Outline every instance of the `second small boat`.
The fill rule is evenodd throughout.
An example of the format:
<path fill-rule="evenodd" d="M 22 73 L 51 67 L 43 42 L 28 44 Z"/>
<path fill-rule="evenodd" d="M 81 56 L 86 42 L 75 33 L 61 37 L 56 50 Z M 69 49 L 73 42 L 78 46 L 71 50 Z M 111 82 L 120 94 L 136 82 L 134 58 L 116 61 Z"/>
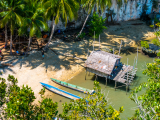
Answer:
<path fill-rule="evenodd" d="M 51 78 L 51 80 L 52 80 L 56 83 L 69 88 L 79 91 L 85 93 L 86 93 L 92 94 L 96 91 L 88 89 L 74 85 L 69 83 L 65 82 L 55 79 Z"/>

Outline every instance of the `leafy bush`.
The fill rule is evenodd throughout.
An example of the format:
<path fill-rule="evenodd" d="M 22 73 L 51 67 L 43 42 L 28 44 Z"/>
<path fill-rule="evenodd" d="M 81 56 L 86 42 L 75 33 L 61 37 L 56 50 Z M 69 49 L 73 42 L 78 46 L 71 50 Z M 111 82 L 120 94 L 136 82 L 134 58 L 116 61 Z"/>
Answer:
<path fill-rule="evenodd" d="M 141 47 L 145 47 L 145 46 L 144 42 L 146 41 L 141 41 Z"/>
<path fill-rule="evenodd" d="M 149 48 L 149 45 L 146 41 L 145 48 Z"/>
<path fill-rule="evenodd" d="M 147 81 L 143 83 L 142 83 L 137 87 L 134 88 L 130 97 L 132 101 L 133 100 L 136 103 L 138 107 L 137 107 L 138 109 L 136 110 L 134 116 L 129 120 L 159 120 L 160 116 L 160 99 L 159 95 L 160 91 L 160 78 L 159 80 L 160 69 L 159 64 L 160 66 L 160 59 L 155 59 L 154 61 L 156 62 L 152 63 L 147 63 L 146 67 L 148 68 L 143 71 L 143 74 L 148 76 L 149 77 Z M 138 92 L 144 90 L 145 88 L 145 93 L 141 94 L 143 95 L 137 96 L 137 94 Z"/>
<path fill-rule="evenodd" d="M 102 33 L 104 29 L 108 29 L 104 26 L 105 22 L 106 19 L 104 19 L 101 17 L 99 17 L 99 15 L 95 13 L 94 12 L 93 16 L 92 16 L 90 21 L 89 24 L 90 28 L 89 26 L 89 35 L 93 36 L 94 34 L 94 30 L 95 32 L 95 37 L 98 37 L 100 33 Z"/>
<path fill-rule="evenodd" d="M 160 56 L 160 52 L 158 52 L 157 54 L 158 58 Z M 159 49 L 159 51 L 160 51 L 160 50 Z"/>
<path fill-rule="evenodd" d="M 94 81 L 94 87 L 95 93 L 91 94 L 92 95 L 88 94 L 88 96 L 84 98 L 86 99 L 75 100 L 71 100 L 71 103 L 64 103 L 63 106 L 63 113 L 59 115 L 60 117 L 61 118 L 67 120 L 120 120 L 120 114 L 124 111 L 123 106 L 119 108 L 119 110 L 114 109 L 111 105 L 109 105 L 107 98 L 102 91 L 98 81 Z"/>
<path fill-rule="evenodd" d="M 154 45 L 160 46 L 160 43 L 158 39 L 153 39 L 152 42 Z"/>
<path fill-rule="evenodd" d="M 149 45 L 147 41 L 141 41 L 141 47 L 149 48 Z"/>

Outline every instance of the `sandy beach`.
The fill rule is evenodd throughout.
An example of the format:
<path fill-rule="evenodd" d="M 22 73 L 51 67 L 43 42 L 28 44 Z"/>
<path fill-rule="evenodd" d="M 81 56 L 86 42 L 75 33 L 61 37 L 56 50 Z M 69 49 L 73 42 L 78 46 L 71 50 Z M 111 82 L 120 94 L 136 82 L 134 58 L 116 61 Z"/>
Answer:
<path fill-rule="evenodd" d="M 8 75 L 10 74 L 15 76 L 18 80 L 18 86 L 27 85 L 31 87 L 35 94 L 36 98 L 36 104 L 40 99 L 40 95 L 38 94 L 41 89 L 43 88 L 39 82 L 43 82 L 54 86 L 58 86 L 55 83 L 50 80 L 50 78 L 53 78 L 64 81 L 67 81 L 82 71 L 84 67 L 83 66 L 84 62 L 80 60 L 76 59 L 72 57 L 67 57 L 67 55 L 74 55 L 79 58 L 82 58 L 83 60 L 87 59 L 87 55 L 88 49 L 88 47 L 91 53 L 92 49 L 93 38 L 88 38 L 78 42 L 74 42 L 66 43 L 59 39 L 53 39 L 49 46 L 50 48 L 48 52 L 43 56 L 45 56 L 43 60 L 42 61 L 41 51 L 31 51 L 29 56 L 24 58 L 20 57 L 11 57 L 10 60 L 5 61 L 1 61 L 1 63 L 4 63 L 12 61 L 12 63 L 13 67 L 9 67 L 1 68 L 0 69 L 3 73 L 0 77 L 7 79 Z M 132 48 L 136 48 L 140 43 L 139 41 L 143 39 L 151 39 L 155 37 L 154 33 L 153 35 L 154 30 L 148 26 L 143 22 L 138 20 L 133 21 L 121 22 L 120 21 L 120 25 L 114 25 L 107 27 L 109 29 L 104 30 L 100 37 L 101 37 L 101 48 L 113 48 L 117 51 L 119 47 L 122 39 L 122 48 L 121 52 L 122 52 L 126 53 L 127 49 Z M 96 39 L 95 44 L 95 50 L 97 50 L 99 45 L 98 39 Z M 44 96 L 46 96 L 50 94 L 51 93 L 47 91 Z M 140 25 L 131 25 L 137 23 L 144 23 Z"/>

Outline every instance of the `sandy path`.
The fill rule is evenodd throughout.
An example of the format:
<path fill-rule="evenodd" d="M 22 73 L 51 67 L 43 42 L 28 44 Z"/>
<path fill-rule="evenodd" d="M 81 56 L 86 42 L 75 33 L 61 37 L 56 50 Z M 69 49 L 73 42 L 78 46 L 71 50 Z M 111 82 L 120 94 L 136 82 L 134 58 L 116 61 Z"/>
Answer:
<path fill-rule="evenodd" d="M 38 100 L 40 100 L 39 92 L 42 87 L 39 82 L 42 82 L 55 86 L 57 85 L 49 79 L 54 78 L 59 80 L 66 81 L 70 79 L 81 71 L 82 71 L 83 67 L 81 66 L 84 62 L 75 59 L 71 57 L 67 57 L 60 55 L 56 55 L 53 51 L 49 50 L 45 55 L 45 59 L 43 60 L 42 61 L 41 53 L 40 51 L 36 52 L 33 51 L 28 57 L 20 60 L 19 61 L 15 60 L 13 62 L 14 66 L 12 67 L 7 67 L 3 69 L 0 70 L 3 71 L 3 75 L 0 76 L 6 79 L 7 79 L 8 75 L 9 74 L 14 75 L 18 80 L 18 85 L 22 86 L 23 84 L 28 86 L 32 88 L 35 94 L 36 98 L 36 104 Z M 130 47 L 136 47 L 139 42 L 140 39 L 155 37 L 153 34 L 153 29 L 150 28 L 144 24 L 140 25 L 130 25 L 133 23 L 141 23 L 143 22 L 136 20 L 138 21 L 134 21 L 122 22 L 121 23 L 120 27 L 119 25 L 111 26 L 101 34 L 101 48 L 113 48 L 118 49 L 121 41 L 122 40 L 122 51 L 126 52 L 126 49 Z M 67 53 L 72 55 L 74 54 L 78 57 L 86 59 L 86 57 L 88 49 L 88 44 L 87 40 L 82 41 L 75 43 L 74 42 L 70 43 L 65 43 L 59 40 L 53 40 L 51 44 L 50 43 L 50 48 L 51 48 L 58 53 Z M 98 39 L 96 39 L 95 44 L 95 49 L 98 49 L 99 43 L 98 44 Z M 92 43 L 93 39 L 91 37 L 90 39 L 90 50 L 92 50 Z M 46 92 L 45 95 L 46 96 L 50 94 L 50 92 Z M 133 52 L 133 49 L 132 51 L 129 52 Z"/>

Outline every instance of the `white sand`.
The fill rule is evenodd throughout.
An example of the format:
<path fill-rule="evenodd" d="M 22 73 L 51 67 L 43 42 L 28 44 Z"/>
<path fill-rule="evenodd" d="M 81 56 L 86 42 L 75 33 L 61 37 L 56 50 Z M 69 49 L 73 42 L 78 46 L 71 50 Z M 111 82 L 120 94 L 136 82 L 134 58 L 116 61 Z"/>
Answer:
<path fill-rule="evenodd" d="M 51 81 L 50 78 L 54 78 L 60 80 L 66 81 L 74 76 L 80 72 L 83 68 L 82 66 L 76 64 L 81 62 L 81 61 L 74 59 L 70 57 L 65 57 L 60 55 L 56 55 L 55 53 L 50 50 L 45 54 L 45 57 L 43 61 L 42 59 L 41 52 L 34 52 L 34 50 L 30 56 L 24 59 L 18 61 L 20 62 L 18 62 L 14 61 L 13 64 L 16 64 L 12 67 L 10 67 L 3 69 L 5 70 L 2 76 L 0 76 L 6 79 L 7 79 L 8 75 L 10 74 L 15 76 L 18 80 L 18 85 L 22 86 L 23 84 L 28 86 L 31 87 L 35 94 L 36 98 L 37 98 L 35 102 L 37 103 L 37 101 L 41 99 L 40 98 L 39 91 L 43 88 L 39 82 L 43 82 L 55 86 L 56 84 Z M 125 23 L 142 22 L 140 21 L 130 21 L 128 22 L 124 22 L 120 25 L 122 26 L 115 25 L 117 26 L 111 26 L 101 34 L 101 48 L 105 47 L 109 47 L 114 44 L 119 47 L 119 44 L 122 39 L 123 41 L 123 45 L 126 46 L 131 46 L 135 47 L 136 46 L 136 42 L 140 40 L 144 37 L 146 38 L 155 37 L 153 34 L 153 30 L 147 26 L 145 25 L 141 25 L 131 26 Z M 55 51 L 63 53 L 67 53 L 74 54 L 70 52 L 76 51 L 74 52 L 76 56 L 76 52 L 80 54 L 76 57 L 85 58 L 86 58 L 86 53 L 88 49 L 87 46 L 87 40 L 86 40 L 75 43 L 64 43 L 60 41 L 55 43 L 53 41 L 50 45 L 50 47 L 54 49 Z M 95 49 L 97 49 L 99 44 L 97 39 L 97 42 L 95 42 Z M 46 96 L 50 94 L 51 93 L 47 92 L 45 94 Z M 80 46 L 78 47 L 76 49 L 76 46 Z M 83 65 L 83 61 L 81 64 Z"/>

